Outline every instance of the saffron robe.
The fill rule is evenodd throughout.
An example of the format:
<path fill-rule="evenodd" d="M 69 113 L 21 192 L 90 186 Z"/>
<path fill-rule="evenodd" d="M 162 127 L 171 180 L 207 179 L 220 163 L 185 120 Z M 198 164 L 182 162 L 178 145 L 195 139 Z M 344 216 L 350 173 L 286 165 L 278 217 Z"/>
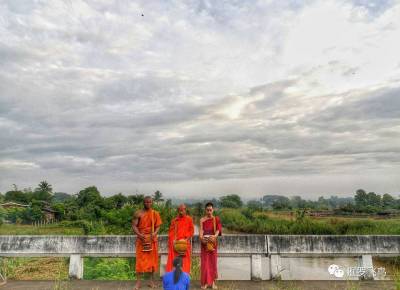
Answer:
<path fill-rule="evenodd" d="M 194 228 L 193 221 L 191 217 L 186 215 L 182 217 L 179 216 L 173 219 L 170 226 L 169 231 L 168 254 L 168 258 L 166 267 L 166 271 L 168 272 L 172 271 L 173 267 L 173 260 L 178 254 L 174 249 L 174 241 L 181 239 L 187 239 L 193 237 L 194 232 Z M 183 264 L 182 268 L 183 272 L 190 273 L 191 265 L 191 241 L 187 241 L 188 246 L 185 255 L 181 258 L 183 258 Z"/>
<path fill-rule="evenodd" d="M 214 281 L 218 278 L 217 263 L 217 249 L 218 245 L 216 245 L 215 250 L 211 252 L 207 250 L 206 244 L 201 243 L 201 285 L 212 285 Z M 214 228 L 213 218 L 209 218 L 202 222 L 203 235 L 215 235 Z M 223 234 L 222 233 L 222 226 L 220 220 L 220 218 L 216 216 L 215 221 L 216 230 L 219 231 L 219 235 Z"/>
<path fill-rule="evenodd" d="M 147 252 L 142 251 L 143 247 L 142 241 L 138 237 L 136 240 L 136 273 L 154 272 L 158 272 L 159 269 L 158 264 L 158 242 L 156 237 L 151 241 L 152 245 L 152 250 Z M 137 227 L 140 233 L 145 234 L 150 234 L 154 228 L 154 230 L 162 224 L 162 222 L 159 214 L 157 211 L 150 209 L 152 210 L 143 211 L 139 218 Z"/>

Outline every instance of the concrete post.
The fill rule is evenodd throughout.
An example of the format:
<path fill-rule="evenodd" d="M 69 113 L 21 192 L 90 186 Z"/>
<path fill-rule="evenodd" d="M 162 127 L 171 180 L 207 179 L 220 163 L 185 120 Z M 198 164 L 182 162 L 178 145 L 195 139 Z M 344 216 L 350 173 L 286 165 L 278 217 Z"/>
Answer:
<path fill-rule="evenodd" d="M 251 257 L 251 279 L 254 280 L 262 280 L 262 255 L 260 254 L 253 254 Z"/>
<path fill-rule="evenodd" d="M 280 255 L 275 254 L 271 254 L 270 257 L 270 276 L 271 280 L 280 280 L 281 278 L 281 271 L 283 270 L 282 266 L 281 259 Z"/>
<path fill-rule="evenodd" d="M 362 280 L 374 280 L 374 274 L 373 276 L 374 271 L 372 259 L 372 256 L 370 255 L 362 255 L 358 260 L 358 264 L 361 269 L 360 270 L 361 274 L 362 274 L 359 279 Z"/>
<path fill-rule="evenodd" d="M 165 273 L 166 272 L 166 268 L 168 256 L 167 254 L 161 254 L 160 259 L 160 276 L 163 276 Z"/>
<path fill-rule="evenodd" d="M 70 256 L 69 271 L 69 277 L 73 279 L 82 279 L 83 277 L 83 258 L 78 254 L 73 254 Z"/>

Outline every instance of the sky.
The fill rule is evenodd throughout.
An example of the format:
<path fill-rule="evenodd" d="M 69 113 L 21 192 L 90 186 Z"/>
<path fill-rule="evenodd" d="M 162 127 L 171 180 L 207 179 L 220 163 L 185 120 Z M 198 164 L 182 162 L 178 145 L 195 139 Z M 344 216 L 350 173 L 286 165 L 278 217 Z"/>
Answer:
<path fill-rule="evenodd" d="M 229 194 L 239 194 L 247 198 L 268 194 L 299 195 L 307 198 L 330 194 L 350 196 L 359 188 L 380 193 L 400 193 L 400 0 L 315 1 L 220 1 L 196 0 L 180 1 L 82 0 L 46 1 L 1 0 L 0 5 L 0 192 L 10 191 L 14 183 L 20 188 L 34 187 L 42 180 L 47 180 L 55 191 L 75 193 L 87 186 L 96 185 L 103 195 L 149 193 L 159 190 L 169 197 L 208 198 Z"/>

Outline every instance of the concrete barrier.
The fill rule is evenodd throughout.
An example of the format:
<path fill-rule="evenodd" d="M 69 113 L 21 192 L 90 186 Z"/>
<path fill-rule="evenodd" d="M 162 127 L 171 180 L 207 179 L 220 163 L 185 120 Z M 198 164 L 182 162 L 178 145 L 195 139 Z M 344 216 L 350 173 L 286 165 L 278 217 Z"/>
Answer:
<path fill-rule="evenodd" d="M 233 270 L 240 271 L 242 279 L 262 280 L 279 279 L 282 268 L 281 258 L 288 257 L 358 257 L 360 266 L 372 268 L 372 256 L 400 256 L 400 236 L 355 236 L 303 235 L 225 235 L 219 238 L 219 264 L 220 278 L 228 280 L 237 280 Z M 61 236 L 57 235 L 45 236 L 9 235 L 11 236 L 0 236 L 0 256 L 11 257 L 25 257 L 58 256 L 70 257 L 69 276 L 80 280 L 83 276 L 83 257 L 135 257 L 135 235 L 124 236 L 120 235 L 106 236 Z M 166 262 L 168 250 L 168 237 L 162 234 L 159 238 L 160 268 L 162 274 Z M 193 255 L 199 255 L 200 251 L 198 235 L 193 240 Z M 366 274 L 364 278 L 373 280 L 373 276 Z M 237 270 L 231 265 L 236 265 Z"/>

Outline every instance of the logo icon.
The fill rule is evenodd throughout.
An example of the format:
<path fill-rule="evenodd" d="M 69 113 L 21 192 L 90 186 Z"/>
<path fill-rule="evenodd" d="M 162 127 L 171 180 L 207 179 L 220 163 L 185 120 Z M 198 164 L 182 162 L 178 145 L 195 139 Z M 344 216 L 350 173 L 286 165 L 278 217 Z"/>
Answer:
<path fill-rule="evenodd" d="M 341 270 L 341 267 L 335 264 L 331 264 L 328 268 L 328 270 L 329 274 L 335 276 L 337 278 L 343 278 L 345 273 L 344 272 L 342 268 Z"/>

